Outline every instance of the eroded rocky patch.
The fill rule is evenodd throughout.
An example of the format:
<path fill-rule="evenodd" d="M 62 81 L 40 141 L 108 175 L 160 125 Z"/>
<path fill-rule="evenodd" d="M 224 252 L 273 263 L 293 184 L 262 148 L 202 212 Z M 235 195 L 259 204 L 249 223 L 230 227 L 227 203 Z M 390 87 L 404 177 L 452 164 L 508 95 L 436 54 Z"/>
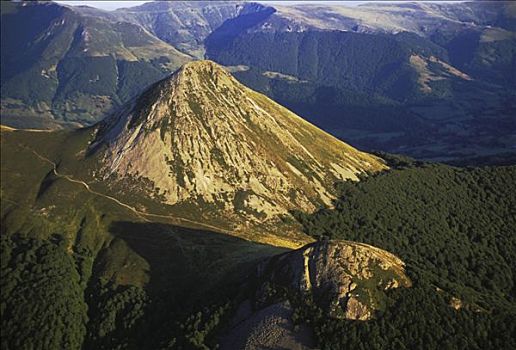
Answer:
<path fill-rule="evenodd" d="M 363 320 L 372 319 L 376 310 L 382 309 L 382 302 L 385 297 L 385 291 L 394 288 L 411 286 L 411 282 L 405 273 L 405 265 L 403 261 L 391 253 L 369 245 L 347 241 L 320 241 L 306 246 L 298 250 L 280 255 L 263 264 L 259 273 L 261 279 L 271 285 L 282 287 L 293 293 L 309 298 L 331 317 L 340 319 Z"/>

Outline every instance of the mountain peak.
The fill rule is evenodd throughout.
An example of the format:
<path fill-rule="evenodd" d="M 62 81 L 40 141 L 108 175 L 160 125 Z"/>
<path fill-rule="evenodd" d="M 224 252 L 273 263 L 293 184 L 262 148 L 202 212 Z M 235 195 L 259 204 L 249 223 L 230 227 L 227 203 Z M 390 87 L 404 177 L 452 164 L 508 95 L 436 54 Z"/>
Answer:
<path fill-rule="evenodd" d="M 149 185 L 146 190 L 149 196 L 169 205 L 204 203 L 203 211 L 199 209 L 199 215 L 207 215 L 206 205 L 213 210 L 213 217 L 220 221 L 220 217 L 232 218 L 228 222 L 240 222 L 247 227 L 253 223 L 262 223 L 271 218 L 289 214 L 291 210 L 313 211 L 322 205 L 330 205 L 334 196 L 334 182 L 356 178 L 359 173 L 379 171 L 386 168 L 380 159 L 359 151 L 327 134 L 266 97 L 242 85 L 222 67 L 211 61 L 195 61 L 187 64 L 170 77 L 153 86 L 134 103 L 112 119 L 99 130 L 96 143 L 106 145 L 103 151 L 104 172 L 106 176 L 113 175 L 122 183 L 128 178 L 143 178 Z"/>
<path fill-rule="evenodd" d="M 125 108 L 121 108 L 121 113 L 107 120 L 107 128 L 105 123 L 102 129 L 110 129 L 107 133 L 101 131 L 105 141 L 106 137 L 111 138 L 116 137 L 113 132 L 118 133 L 121 126 L 127 122 L 126 129 L 133 129 L 141 124 L 145 124 L 144 128 L 156 129 L 156 123 L 161 128 L 166 129 L 173 121 L 172 115 L 177 115 L 176 110 L 180 109 L 190 117 L 207 118 L 210 112 L 203 110 L 207 107 L 213 107 L 225 103 L 226 98 L 222 98 L 222 94 L 228 94 L 239 91 L 244 87 L 227 71 L 221 66 L 210 60 L 199 60 L 186 63 L 170 76 L 154 84 L 138 97 L 134 102 L 126 104 Z M 173 113 L 161 113 L 162 109 L 171 109 Z M 159 106 L 155 113 L 151 112 Z M 115 123 L 118 127 L 112 128 Z"/>
<path fill-rule="evenodd" d="M 226 72 L 223 67 L 216 63 L 210 60 L 195 60 L 186 63 L 178 70 L 181 72 L 187 72 L 195 74 L 195 73 L 208 72 L 212 73 L 217 72 Z"/>
<path fill-rule="evenodd" d="M 217 87 L 218 83 L 224 85 L 237 83 L 236 79 L 232 77 L 232 75 L 221 66 L 214 62 L 209 60 L 198 60 L 196 61 L 192 61 L 185 64 L 179 69 L 175 75 L 177 75 L 177 79 L 184 79 L 187 85 L 195 85 L 194 82 L 201 86 L 205 86 L 207 85 L 212 88 Z"/>

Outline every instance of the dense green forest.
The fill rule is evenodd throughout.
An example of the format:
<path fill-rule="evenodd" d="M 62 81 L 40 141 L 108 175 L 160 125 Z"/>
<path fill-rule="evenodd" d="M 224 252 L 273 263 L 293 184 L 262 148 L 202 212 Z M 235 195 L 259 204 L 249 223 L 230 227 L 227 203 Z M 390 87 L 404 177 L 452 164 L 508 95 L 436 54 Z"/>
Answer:
<path fill-rule="evenodd" d="M 17 234 L 1 236 L 1 349 L 7 349 L 174 349 L 208 349 L 216 344 L 215 332 L 220 330 L 235 304 L 230 302 L 230 296 L 234 296 L 242 282 L 241 269 L 229 249 L 256 260 L 255 256 L 243 253 L 242 242 L 220 237 L 213 245 L 201 237 L 202 233 L 188 232 L 194 241 L 200 239 L 205 243 L 190 242 L 181 247 L 191 252 L 186 256 L 178 253 L 179 247 L 170 245 L 165 237 L 155 237 L 150 227 L 144 226 L 150 234 L 150 240 L 164 246 L 157 257 L 144 256 L 150 260 L 157 259 L 160 263 L 151 267 L 153 272 L 160 281 L 148 283 L 145 287 L 127 284 L 114 278 L 105 278 L 106 270 L 117 269 L 112 273 L 137 275 L 140 266 L 135 266 L 124 242 L 117 239 L 97 256 L 92 271 L 81 271 L 82 258 L 78 253 L 69 254 L 62 236 L 53 235 L 50 240 L 40 240 Z M 218 272 L 206 270 L 206 264 L 220 264 L 219 260 L 227 257 L 236 266 L 227 266 L 231 271 L 222 274 L 223 280 L 216 283 L 214 290 L 207 292 L 204 285 L 209 279 L 195 270 L 202 269 L 212 278 Z M 209 254 L 210 259 L 198 263 L 198 268 L 189 261 L 199 254 Z M 246 275 L 253 268 L 254 264 L 248 264 L 243 270 Z M 125 230 L 143 228 L 139 226 L 124 225 Z M 144 250 L 150 244 L 141 241 Z"/>
<path fill-rule="evenodd" d="M 246 65 L 262 71 L 271 71 L 291 75 L 302 81 L 307 81 L 326 86 L 364 92 L 368 95 L 373 94 L 380 94 L 395 100 L 401 100 L 414 97 L 418 94 L 418 86 L 414 83 L 417 78 L 406 60 L 412 52 L 427 56 L 447 57 L 445 51 L 438 46 L 413 34 L 404 33 L 397 36 L 387 35 L 376 35 L 342 32 L 309 32 L 297 33 L 254 33 L 237 36 L 231 41 L 225 41 L 224 45 L 217 40 L 217 32 L 207 39 L 207 56 L 226 65 Z M 365 61 L 362 57 L 369 57 Z M 416 43 L 416 37 L 420 42 Z"/>
<path fill-rule="evenodd" d="M 390 305 L 371 322 L 329 321 L 316 307 L 306 308 L 306 304 L 298 310 L 300 320 L 310 320 L 322 348 L 390 349 L 394 348 L 419 349 L 435 348 L 454 349 L 513 349 L 516 345 L 516 306 L 515 302 L 516 240 L 516 166 L 484 168 L 456 168 L 439 164 L 422 163 L 399 157 L 390 157 L 391 166 L 396 168 L 387 173 L 362 179 L 359 183 L 346 182 L 339 184 L 341 196 L 335 203 L 335 209 L 324 209 L 312 215 L 297 214 L 307 233 L 318 238 L 330 237 L 365 242 L 391 251 L 406 261 L 409 274 L 414 283 L 412 288 L 390 292 Z M 460 299 L 461 305 L 457 311 L 449 305 L 453 297 Z"/>
<path fill-rule="evenodd" d="M 414 275 L 412 277 L 415 284 L 412 288 L 390 291 L 386 310 L 377 314 L 375 319 L 365 322 L 329 319 L 315 305 L 304 303 L 299 305 L 296 312 L 296 322 L 307 322 L 313 327 L 315 335 L 321 349 L 436 349 L 513 349 L 516 345 L 516 315 L 514 311 L 500 310 L 493 311 L 477 310 L 466 307 L 456 310 L 449 305 L 449 298 L 445 293 L 436 291 L 435 286 L 423 278 L 419 278 Z"/>
<path fill-rule="evenodd" d="M 80 283 L 80 277 L 76 269 L 73 257 L 68 254 L 62 244 L 62 237 L 53 237 L 51 241 L 44 241 L 33 239 L 24 239 L 15 235 L 9 237 L 2 234 L 1 239 L 1 349 L 79 349 L 86 333 L 87 309 Z"/>

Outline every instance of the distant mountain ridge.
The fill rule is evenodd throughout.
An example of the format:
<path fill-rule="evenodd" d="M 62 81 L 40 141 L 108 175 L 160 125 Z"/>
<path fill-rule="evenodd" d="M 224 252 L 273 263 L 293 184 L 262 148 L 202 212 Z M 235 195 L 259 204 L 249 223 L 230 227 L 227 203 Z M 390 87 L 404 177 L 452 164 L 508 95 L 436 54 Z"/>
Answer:
<path fill-rule="evenodd" d="M 323 129 L 364 149 L 408 154 L 420 158 L 445 160 L 485 156 L 513 151 L 516 129 L 512 115 L 516 114 L 516 106 L 513 102 L 516 95 L 516 34 L 511 25 L 516 19 L 516 8 L 512 2 L 462 4 L 408 3 L 371 4 L 355 7 L 321 5 L 277 6 L 276 11 L 263 18 L 251 28 L 241 28 L 235 19 L 228 21 L 206 39 L 207 57 L 225 65 L 235 67 L 234 74 L 241 81 L 284 105 Z"/>
<path fill-rule="evenodd" d="M 408 154 L 419 158 L 443 160 L 474 159 L 513 151 L 516 127 L 511 116 L 515 113 L 516 9 L 513 2 L 431 3 L 408 3 L 370 4 L 352 7 L 317 4 L 281 6 L 255 3 L 227 2 L 175 2 L 150 2 L 140 6 L 108 12 L 88 7 L 67 7 L 52 3 L 2 3 L 2 123 L 16 127 L 39 128 L 54 128 L 92 124 L 113 113 L 152 84 L 170 74 L 185 62 L 205 57 L 229 67 L 235 77 L 248 86 L 265 94 L 326 131 L 361 148 Z M 37 11 L 38 21 L 29 20 Z"/>
<path fill-rule="evenodd" d="M 259 3 L 236 1 L 229 2 L 219 1 L 156 1 L 146 3 L 142 5 L 123 9 L 116 11 L 117 17 L 130 22 L 139 24 L 160 39 L 172 45 L 187 54 L 199 58 L 204 58 L 204 39 L 227 20 L 251 13 L 259 12 L 268 7 Z"/>
<path fill-rule="evenodd" d="M 83 6 L 69 7 L 50 2 L 1 2 L 2 26 L 2 57 L 1 92 L 2 122 L 19 127 L 54 128 L 64 125 L 90 125 L 115 111 L 124 103 L 140 93 L 148 86 L 176 70 L 184 63 L 194 58 L 190 53 L 202 46 L 203 38 L 228 17 L 235 16 L 242 11 L 250 11 L 251 5 L 241 5 L 234 3 L 197 3 L 175 2 L 151 3 L 139 8 L 109 12 Z M 150 18 L 146 9 L 155 6 L 164 8 L 156 18 Z M 175 13 L 167 10 L 171 8 L 175 9 Z"/>

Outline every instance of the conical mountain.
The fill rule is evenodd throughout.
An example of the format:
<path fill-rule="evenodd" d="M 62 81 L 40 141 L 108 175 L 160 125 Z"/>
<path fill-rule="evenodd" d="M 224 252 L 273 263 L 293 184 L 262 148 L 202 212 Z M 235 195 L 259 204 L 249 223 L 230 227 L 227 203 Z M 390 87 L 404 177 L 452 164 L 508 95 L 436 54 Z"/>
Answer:
<path fill-rule="evenodd" d="M 361 152 L 329 135 L 268 98 L 242 85 L 222 67 L 211 61 L 194 61 L 186 64 L 173 75 L 149 88 L 142 96 L 104 124 L 98 132 L 95 145 L 102 157 L 103 173 L 118 182 L 140 180 L 148 196 L 169 205 L 189 204 L 203 215 L 202 210 L 211 209 L 219 219 L 226 218 L 232 222 L 246 224 L 261 223 L 295 209 L 310 212 L 323 205 L 331 205 L 335 182 L 346 179 L 357 179 L 357 175 L 386 169 L 382 160 L 369 154 Z"/>

